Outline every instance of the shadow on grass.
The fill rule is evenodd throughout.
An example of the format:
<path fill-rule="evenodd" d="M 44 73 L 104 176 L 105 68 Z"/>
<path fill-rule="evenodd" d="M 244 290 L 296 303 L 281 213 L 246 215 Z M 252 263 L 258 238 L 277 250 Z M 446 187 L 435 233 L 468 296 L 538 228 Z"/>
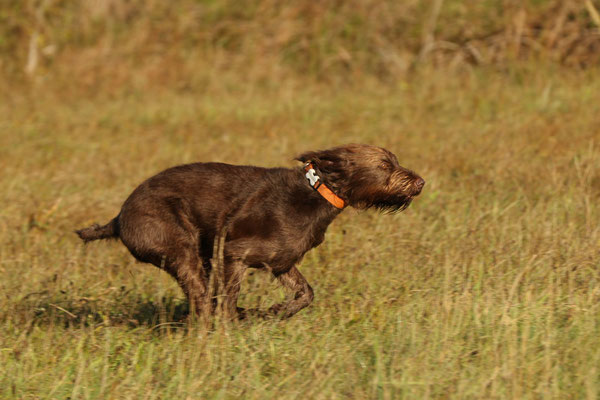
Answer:
<path fill-rule="evenodd" d="M 186 300 L 174 298 L 150 299 L 139 296 L 119 296 L 115 298 L 96 299 L 84 297 L 74 298 L 52 295 L 46 292 L 40 292 L 27 295 L 19 301 L 13 305 L 13 309 L 0 319 L 8 317 L 21 323 L 26 323 L 31 326 L 50 325 L 62 325 L 66 327 L 94 326 L 102 324 L 111 326 L 146 327 L 156 329 L 162 329 L 170 327 L 184 327 L 189 314 L 189 308 Z"/>

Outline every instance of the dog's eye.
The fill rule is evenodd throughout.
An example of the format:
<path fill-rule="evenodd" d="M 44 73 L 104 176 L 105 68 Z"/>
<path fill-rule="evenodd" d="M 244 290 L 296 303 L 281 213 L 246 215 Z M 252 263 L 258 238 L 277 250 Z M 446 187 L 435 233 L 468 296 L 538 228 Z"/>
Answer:
<path fill-rule="evenodd" d="M 384 160 L 380 162 L 380 168 L 384 170 L 391 170 L 392 168 L 391 162 Z"/>

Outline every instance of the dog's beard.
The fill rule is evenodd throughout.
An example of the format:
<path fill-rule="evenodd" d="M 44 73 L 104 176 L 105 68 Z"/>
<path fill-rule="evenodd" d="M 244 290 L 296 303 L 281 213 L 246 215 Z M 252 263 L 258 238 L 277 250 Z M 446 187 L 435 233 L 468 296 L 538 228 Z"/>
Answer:
<path fill-rule="evenodd" d="M 412 197 L 408 196 L 400 195 L 398 196 L 392 196 L 387 198 L 379 199 L 373 203 L 372 207 L 380 211 L 387 213 L 391 213 L 400 212 L 406 209 L 410 205 L 412 201 Z"/>
<path fill-rule="evenodd" d="M 383 195 L 379 195 L 368 200 L 362 201 L 357 204 L 357 208 L 368 209 L 373 208 L 385 213 L 394 213 L 403 211 L 411 204 L 413 197 L 402 194 L 385 194 Z"/>

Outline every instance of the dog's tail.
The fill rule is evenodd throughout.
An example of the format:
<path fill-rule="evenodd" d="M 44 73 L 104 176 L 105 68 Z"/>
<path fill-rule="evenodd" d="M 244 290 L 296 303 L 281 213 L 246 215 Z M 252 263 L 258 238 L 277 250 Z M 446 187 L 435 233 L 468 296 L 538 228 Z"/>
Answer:
<path fill-rule="evenodd" d="M 89 227 L 78 230 L 75 231 L 82 240 L 86 243 L 96 240 L 101 239 L 115 238 L 119 236 L 119 229 L 118 216 L 113 219 L 107 224 L 103 226 L 96 224 Z"/>

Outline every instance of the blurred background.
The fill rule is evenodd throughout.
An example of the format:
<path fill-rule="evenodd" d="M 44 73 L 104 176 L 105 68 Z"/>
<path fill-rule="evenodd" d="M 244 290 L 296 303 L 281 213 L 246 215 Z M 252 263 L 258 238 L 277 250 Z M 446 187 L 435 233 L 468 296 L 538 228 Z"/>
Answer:
<path fill-rule="evenodd" d="M 220 75 L 237 75 L 243 83 L 258 82 L 275 84 L 290 79 L 308 79 L 340 84 L 371 78 L 391 82 L 402 80 L 425 65 L 457 69 L 470 69 L 483 66 L 504 67 L 514 61 L 538 61 L 577 68 L 597 65 L 600 60 L 599 5 L 592 0 L 489 0 L 470 2 L 461 0 L 353 1 L 291 1 L 255 0 L 243 1 L 180 0 L 169 2 L 154 0 L 86 0 L 76 1 L 54 0 L 21 0 L 0 5 L 0 49 L 2 74 L 12 82 L 26 83 L 43 88 L 60 84 L 66 92 L 107 93 L 150 87 L 164 87 L 201 91 Z"/>
<path fill-rule="evenodd" d="M 298 0 L 0 0 L 0 398 L 368 398 L 597 399 L 600 392 L 600 100 L 600 0 L 368 0 L 332 1 Z M 296 154 L 351 142 L 369 143 L 387 148 L 427 181 L 424 191 L 405 212 L 393 215 L 345 210 L 329 229 L 324 244 L 308 253 L 299 268 L 316 291 L 315 302 L 289 321 L 248 321 L 207 331 L 177 323 L 186 306 L 181 291 L 169 276 L 153 267 L 137 263 L 117 241 L 82 245 L 72 230 L 113 218 L 130 192 L 144 179 L 172 165 L 198 161 L 293 167 Z M 244 282 L 239 302 L 242 307 L 267 307 L 286 296 L 265 274 L 255 273 Z"/>

